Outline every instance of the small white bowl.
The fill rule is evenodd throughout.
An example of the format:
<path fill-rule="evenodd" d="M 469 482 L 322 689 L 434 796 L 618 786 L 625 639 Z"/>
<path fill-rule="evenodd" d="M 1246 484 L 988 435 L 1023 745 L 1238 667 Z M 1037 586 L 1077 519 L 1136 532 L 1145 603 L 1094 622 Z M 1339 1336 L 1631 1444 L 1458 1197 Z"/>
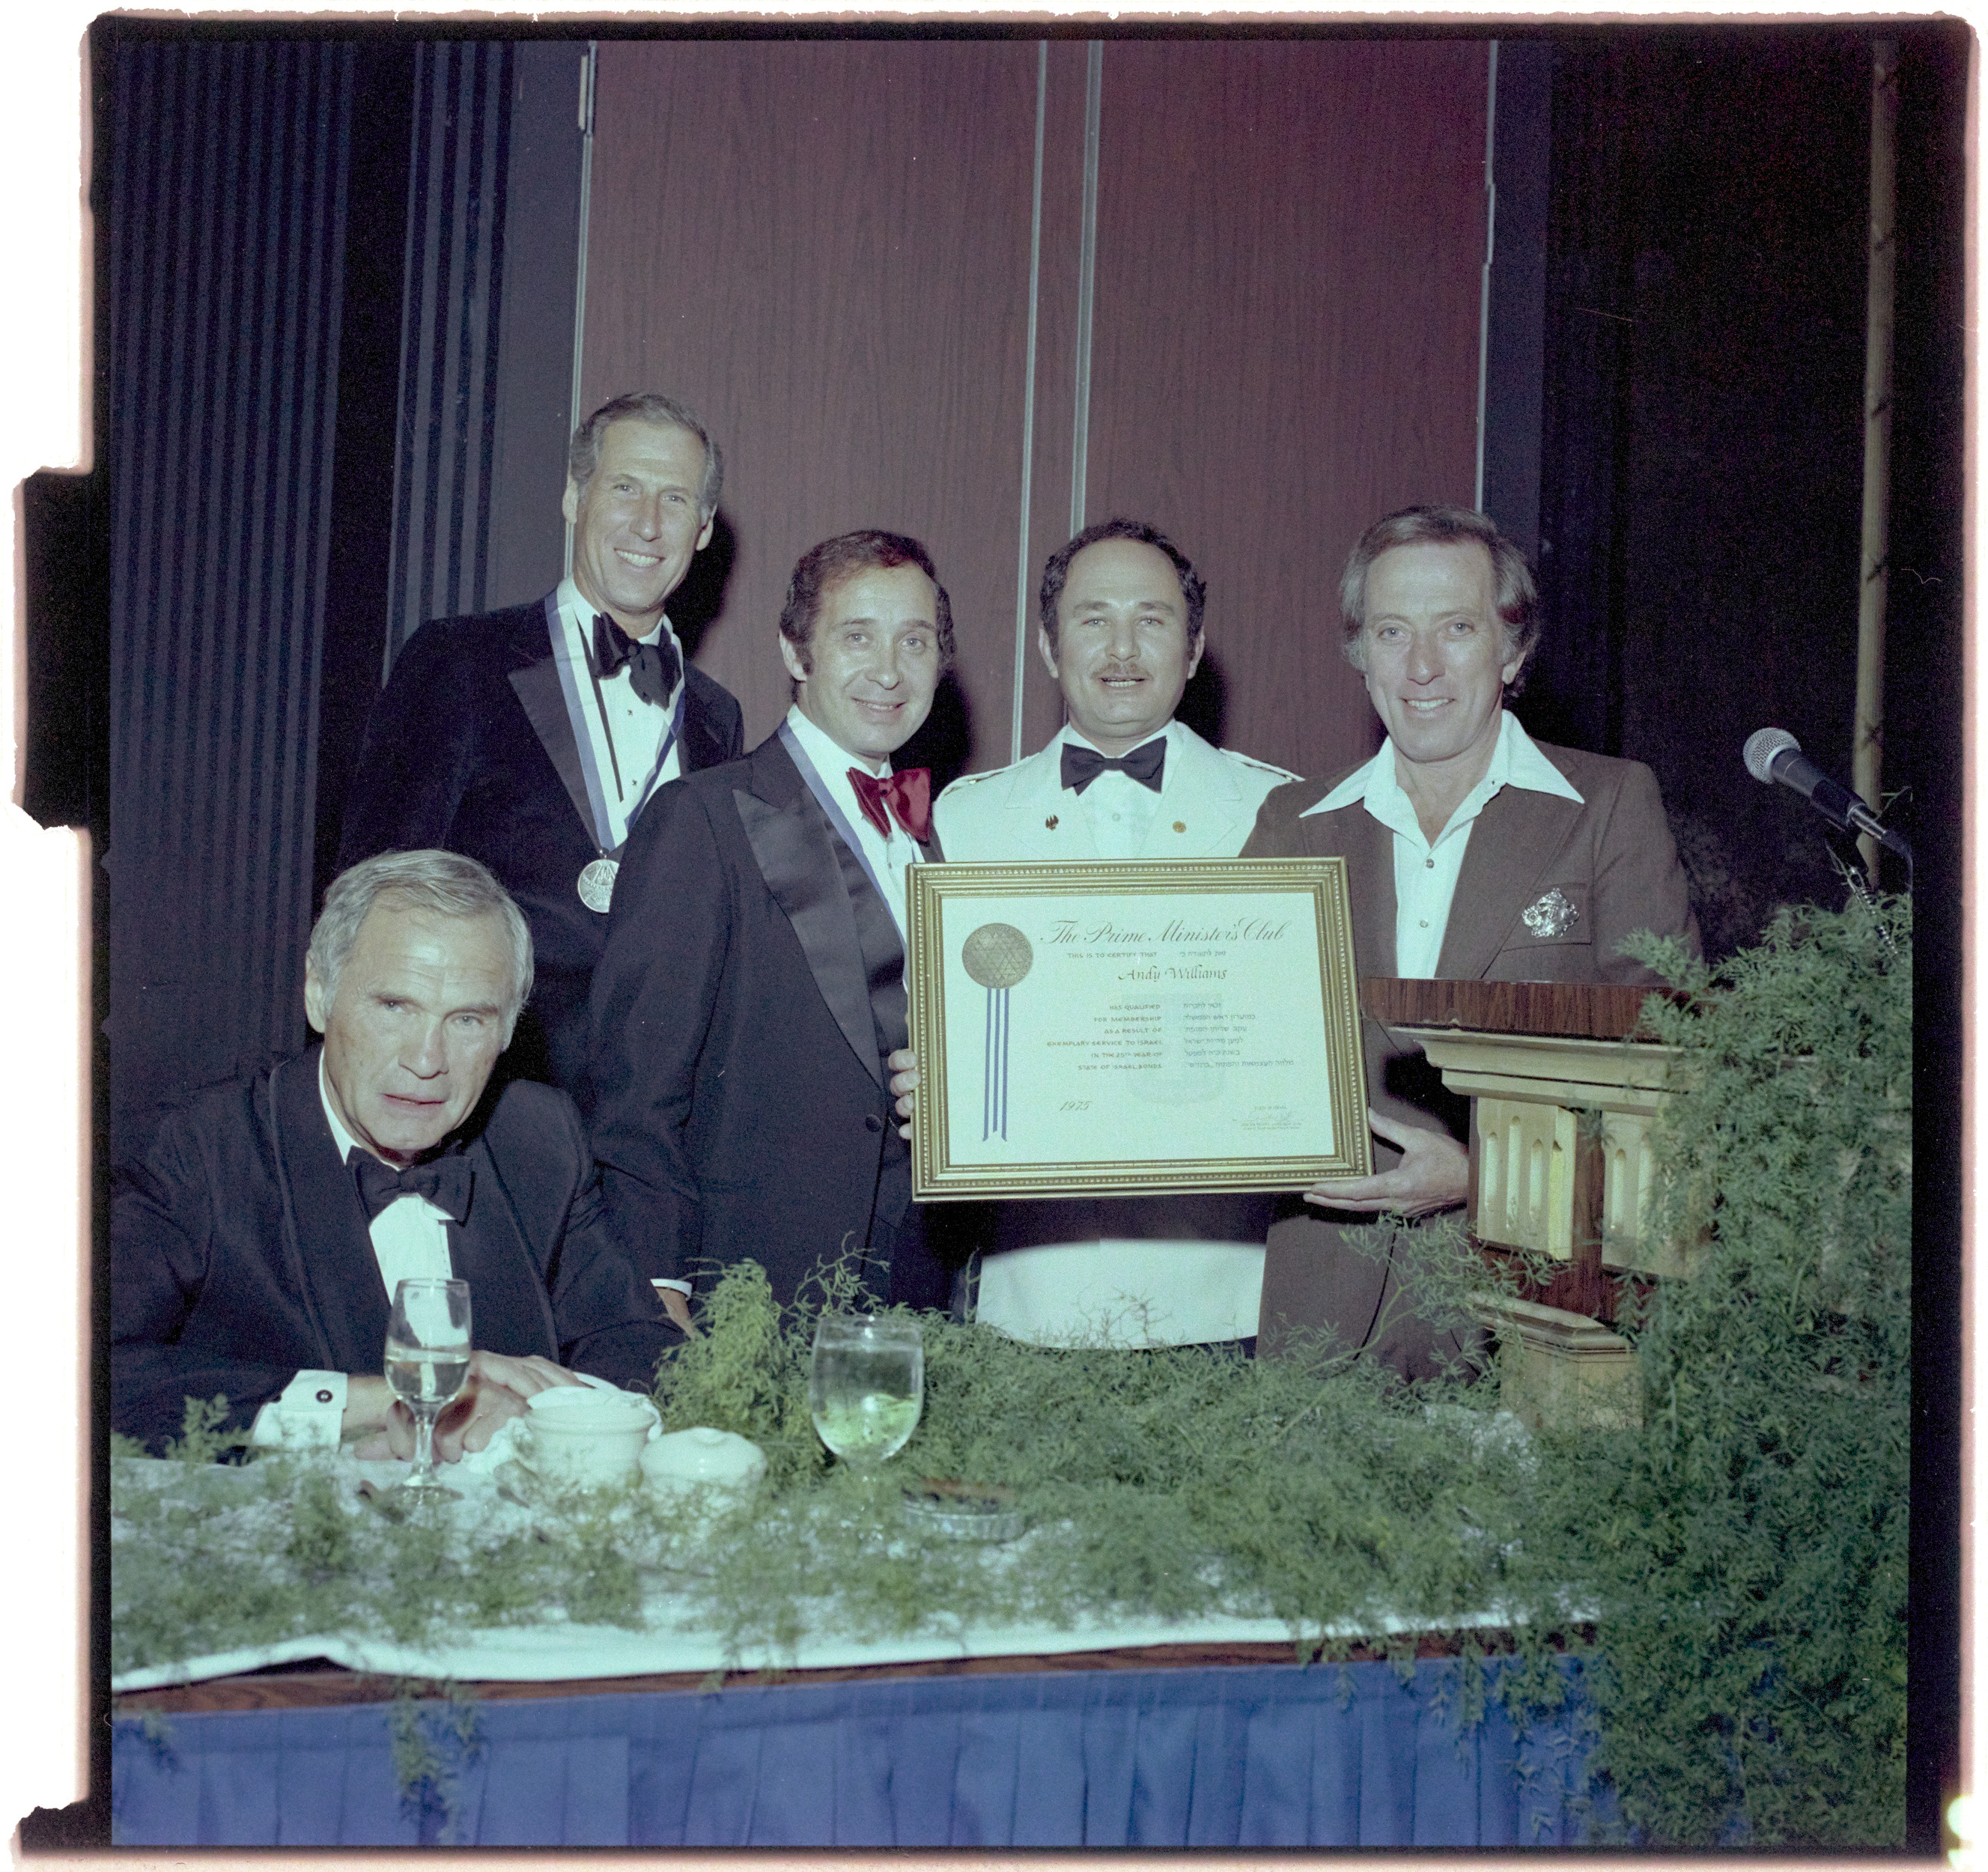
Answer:
<path fill-rule="evenodd" d="M 738 1434 L 702 1426 L 658 1436 L 639 1458 L 644 1475 L 657 1495 L 688 1512 L 714 1516 L 750 1502 L 767 1466 L 765 1455 L 755 1444 Z"/>

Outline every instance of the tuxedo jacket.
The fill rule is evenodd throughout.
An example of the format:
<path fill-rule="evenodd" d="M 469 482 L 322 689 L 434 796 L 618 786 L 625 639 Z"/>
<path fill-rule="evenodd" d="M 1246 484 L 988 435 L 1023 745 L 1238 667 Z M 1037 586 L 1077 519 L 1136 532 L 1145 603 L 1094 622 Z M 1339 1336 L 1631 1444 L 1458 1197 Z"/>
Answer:
<path fill-rule="evenodd" d="M 906 1042 L 902 941 L 889 910 L 830 823 L 776 734 L 742 760 L 694 775 L 659 795 L 639 819 L 625 852 L 593 991 L 595 1104 L 589 1126 L 610 1215 L 625 1250 L 644 1276 L 708 1281 L 714 1269 L 750 1258 L 762 1264 L 783 1304 L 815 1268 L 903 1224 L 909 1198 L 908 1160 L 887 1084 L 886 1055 Z"/>
<path fill-rule="evenodd" d="M 956 780 L 943 792 L 934 811 L 938 836 L 950 858 L 969 862 L 1091 861 L 1099 857 L 1084 813 L 1070 809 L 1075 796 L 1062 786 L 1060 739 L 1054 739 L 1043 749 L 1009 767 Z M 1169 744 L 1161 802 L 1138 859 L 1236 856 L 1250 833 L 1259 806 L 1271 790 L 1295 779 L 1284 770 L 1212 745 L 1181 723 Z"/>
<path fill-rule="evenodd" d="M 164 1121 L 142 1161 L 120 1170 L 110 1218 L 112 1428 L 157 1447 L 181 1428 L 184 1399 L 226 1395 L 228 1424 L 242 1428 L 303 1368 L 367 1374 L 381 1370 L 389 1305 L 354 1174 L 339 1155 L 321 1101 L 316 1047 L 259 1073 L 208 1089 Z M 674 1331 L 613 1241 L 578 1115 L 570 1099 L 550 1087 L 517 1081 L 492 1087 L 465 1133 L 472 1181 L 466 1219 L 447 1226 L 454 1275 L 471 1283 L 473 1343 L 481 1350 L 543 1357 L 624 1385 L 647 1386 Z"/>
<path fill-rule="evenodd" d="M 483 862 L 519 904 L 532 934 L 536 976 L 530 1005 L 506 1063 L 507 1073 L 549 1079 L 583 1100 L 589 981 L 605 942 L 607 917 L 584 906 L 576 892 L 580 870 L 597 856 L 579 751 L 555 664 L 547 604 L 541 601 L 487 615 L 428 622 L 405 645 L 372 711 L 343 817 L 340 869 L 387 850 L 442 848 Z M 734 759 L 743 748 L 741 709 L 729 692 L 694 667 L 688 667 L 680 763 L 685 774 Z"/>
<path fill-rule="evenodd" d="M 1581 802 L 1506 786 L 1486 803 L 1470 833 L 1435 972 L 1437 978 L 1655 984 L 1658 977 L 1616 951 L 1621 938 L 1641 928 L 1682 938 L 1696 955 L 1698 930 L 1654 775 L 1641 764 L 1536 743 L 1582 796 Z M 1466 1336 L 1439 1330 L 1412 1311 L 1416 1297 L 1392 1263 L 1376 1262 L 1344 1245 L 1337 1224 L 1291 1198 L 1268 1233 L 1259 1333 L 1259 1351 L 1279 1352 L 1295 1330 L 1324 1329 L 1412 1379 L 1429 1377 L 1445 1361 L 1472 1351 Z M 1339 856 L 1346 859 L 1356 968 L 1361 975 L 1393 975 L 1396 967 L 1394 836 L 1361 804 L 1303 816 L 1338 782 L 1286 786 L 1266 798 L 1244 856 Z M 1449 1091 L 1417 1046 L 1362 1015 L 1368 1103 L 1396 1120 L 1468 1139 L 1469 1100 Z M 1391 1168 L 1401 1154 L 1376 1137 L 1372 1141 L 1376 1173 Z M 1552 914 L 1526 914 L 1557 891 Z"/>
<path fill-rule="evenodd" d="M 942 795 L 934 812 L 938 834 L 949 859 L 972 862 L 1095 861 L 1098 857 L 1087 816 L 1060 778 L 1062 741 L 1058 737 L 1039 752 L 1010 766 L 955 781 Z M 991 1204 L 969 1222 L 986 1247 L 996 1250 L 1103 1239 L 1260 1241 L 1268 1222 L 1270 1201 L 1252 1195 L 1188 1193 L 1166 1196 L 1028 1200 Z M 1287 771 L 1212 745 L 1181 723 L 1170 741 L 1160 803 L 1138 859 L 1234 857 L 1248 839 L 1260 803 L 1275 789 L 1294 779 Z"/>

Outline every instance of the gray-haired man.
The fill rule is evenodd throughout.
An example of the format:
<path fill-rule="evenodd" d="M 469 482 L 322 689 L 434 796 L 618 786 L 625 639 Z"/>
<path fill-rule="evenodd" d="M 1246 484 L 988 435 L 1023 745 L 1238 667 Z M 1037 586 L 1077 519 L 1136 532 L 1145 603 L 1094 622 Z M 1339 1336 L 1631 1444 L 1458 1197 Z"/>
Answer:
<path fill-rule="evenodd" d="M 180 1429 L 186 1398 L 227 1397 L 228 1426 L 260 1441 L 337 1444 L 342 1434 L 384 1431 L 397 1448 L 404 1431 L 380 1370 L 390 1295 L 399 1279 L 435 1276 L 470 1282 L 476 1351 L 465 1396 L 445 1415 L 436 1444 L 445 1458 L 479 1447 L 536 1392 L 588 1371 L 619 1384 L 644 1385 L 674 1333 L 607 1233 L 577 1111 L 563 1093 L 529 1082 L 489 1084 L 532 981 L 532 939 L 517 907 L 481 864 L 450 852 L 384 854 L 345 872 L 331 887 L 306 961 L 305 1007 L 324 1045 L 200 1094 L 165 1122 L 143 1161 L 120 1171 L 111 1216 L 112 1427 L 154 1448 Z"/>

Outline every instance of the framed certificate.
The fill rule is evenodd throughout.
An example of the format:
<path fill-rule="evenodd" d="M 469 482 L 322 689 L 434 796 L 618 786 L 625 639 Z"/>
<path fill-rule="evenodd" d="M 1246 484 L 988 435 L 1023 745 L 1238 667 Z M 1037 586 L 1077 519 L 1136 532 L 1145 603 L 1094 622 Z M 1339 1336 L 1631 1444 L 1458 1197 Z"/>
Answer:
<path fill-rule="evenodd" d="M 921 1074 L 912 1144 L 915 1194 L 921 1200 L 1138 1193 L 1300 1190 L 1325 1176 L 1371 1174 L 1363 1056 L 1344 860 L 1331 858 L 1102 863 L 925 863 L 908 871 L 911 1032 Z"/>

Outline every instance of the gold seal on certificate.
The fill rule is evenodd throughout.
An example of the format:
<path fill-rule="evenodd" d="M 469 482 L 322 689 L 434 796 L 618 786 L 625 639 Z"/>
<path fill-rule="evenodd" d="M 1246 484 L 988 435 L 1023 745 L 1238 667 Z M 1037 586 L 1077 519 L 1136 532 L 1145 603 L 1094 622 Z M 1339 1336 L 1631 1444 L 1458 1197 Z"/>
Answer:
<path fill-rule="evenodd" d="M 590 910 L 604 915 L 610 909 L 619 866 L 617 860 L 604 857 L 595 859 L 583 867 L 577 880 L 577 893 L 583 904 Z"/>
<path fill-rule="evenodd" d="M 1302 1189 L 1325 1176 L 1371 1174 L 1358 1008 L 1343 860 L 1187 860 L 1131 863 L 932 863 L 908 873 L 908 989 L 921 1082 L 913 1137 L 914 1191 L 919 1199 Z"/>
<path fill-rule="evenodd" d="M 986 989 L 986 1069 L 983 1074 L 982 1138 L 1006 1135 L 1009 1084 L 1008 1009 L 1009 991 L 1026 976 L 1034 959 L 1031 947 L 1023 931 L 1007 923 L 982 924 L 967 936 L 962 947 L 962 965 L 972 980 Z"/>

